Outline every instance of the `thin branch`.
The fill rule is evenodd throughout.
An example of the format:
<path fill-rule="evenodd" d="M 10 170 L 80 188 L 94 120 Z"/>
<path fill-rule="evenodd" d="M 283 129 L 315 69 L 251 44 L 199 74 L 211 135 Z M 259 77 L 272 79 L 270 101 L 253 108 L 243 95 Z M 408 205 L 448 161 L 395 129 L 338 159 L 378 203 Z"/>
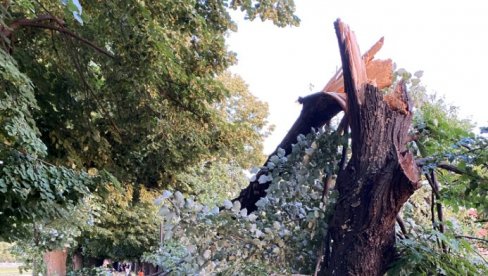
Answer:
<path fill-rule="evenodd" d="M 466 173 L 466 172 L 456 167 L 445 162 L 442 162 L 437 165 L 438 169 L 439 168 L 453 172 L 457 174 L 458 174 L 462 175 Z"/>
<path fill-rule="evenodd" d="M 330 234 L 328 231 L 324 239 L 325 240 L 322 240 L 318 255 L 317 261 L 315 269 L 314 276 L 321 275 L 320 271 L 328 266 L 328 261 L 330 254 Z"/>
<path fill-rule="evenodd" d="M 439 221 L 439 226 L 437 227 L 441 233 L 445 232 L 443 220 L 443 210 L 441 202 L 435 200 L 439 200 L 441 199 L 440 192 L 440 188 L 434 171 L 432 170 L 429 176 L 429 174 L 424 174 L 427 179 L 432 189 L 431 213 L 433 217 L 433 224 L 435 221 L 434 217 L 435 211 L 436 209 L 437 213 L 437 217 Z M 447 247 L 444 241 L 442 241 L 441 244 L 442 250 L 447 253 Z"/>
<path fill-rule="evenodd" d="M 325 240 L 321 242 L 321 245 L 319 249 L 318 256 L 315 268 L 314 276 L 318 276 L 322 267 L 322 263 L 324 260 L 324 246 L 326 242 L 325 243 Z"/>
<path fill-rule="evenodd" d="M 437 168 L 443 169 L 454 173 L 462 175 L 467 173 L 464 170 L 460 169 L 455 166 L 443 161 L 437 164 L 436 163 Z M 421 158 L 416 160 L 416 162 L 417 166 L 421 167 L 426 165 L 429 162 L 434 161 L 436 160 L 432 157 L 428 157 L 426 158 Z"/>
<path fill-rule="evenodd" d="M 37 17 L 32 19 L 21 18 L 21 19 L 14 20 L 10 25 L 5 28 L 3 28 L 0 30 L 4 36 L 8 37 L 15 31 L 21 27 L 26 26 L 30 24 L 35 24 L 44 21 L 54 21 L 60 25 L 60 26 L 64 26 L 65 22 L 55 17 L 50 14 L 42 14 Z"/>
<path fill-rule="evenodd" d="M 441 202 L 437 201 L 436 203 L 437 211 L 438 218 L 440 222 L 439 228 L 441 233 L 444 233 L 443 214 L 443 208 Z M 435 189 L 436 187 L 436 192 L 437 200 L 440 200 L 439 185 L 434 171 L 432 171 L 431 174 L 431 178 L 433 182 Z"/>
<path fill-rule="evenodd" d="M 73 54 L 71 54 L 75 67 L 82 82 L 85 87 L 97 102 L 96 106 L 99 108 L 100 112 L 104 114 L 105 117 L 109 120 L 116 131 L 119 135 L 123 134 L 113 119 L 110 115 L 110 114 L 101 103 L 102 102 L 97 96 L 85 78 L 83 72 L 81 68 L 80 62 L 77 55 Z"/>
<path fill-rule="evenodd" d="M 488 243 L 488 240 L 486 239 L 485 239 L 474 237 L 462 235 L 456 235 L 455 238 L 459 238 L 470 239 L 484 242 Z"/>
<path fill-rule="evenodd" d="M 347 151 L 349 146 L 349 142 L 347 138 L 348 133 L 349 129 L 348 122 L 348 118 L 346 114 L 345 114 L 340 123 L 338 129 L 338 133 L 342 132 L 342 137 L 346 139 L 343 140 L 345 140 L 342 145 L 342 154 L 341 159 L 339 163 L 339 171 L 343 171 L 345 169 L 347 158 Z"/>
<path fill-rule="evenodd" d="M 332 175 L 329 173 L 328 172 L 324 178 L 323 182 L 323 186 L 324 186 L 322 194 L 321 201 L 325 203 L 326 196 L 329 191 L 332 184 Z"/>
<path fill-rule="evenodd" d="M 49 14 L 42 14 L 35 18 L 31 19 L 26 19 L 24 18 L 13 21 L 8 27 L 4 28 L 0 28 L 2 35 L 6 37 L 10 37 L 16 30 L 22 27 L 28 27 L 54 30 L 74 38 L 83 43 L 89 46 L 99 52 L 111 58 L 115 59 L 115 56 L 107 51 L 96 45 L 92 42 L 67 29 L 64 21 L 57 17 L 52 15 L 45 7 L 43 7 Z M 60 26 L 40 23 L 44 21 L 53 21 Z"/>
<path fill-rule="evenodd" d="M 57 31 L 73 38 L 89 46 L 100 53 L 101 53 L 113 59 L 117 58 L 112 54 L 107 51 L 96 45 L 92 42 L 82 37 L 67 29 L 63 27 L 59 27 L 46 24 L 36 23 L 26 22 L 26 23 L 21 26 L 23 26 L 34 27 L 32 28 L 48 29 Z"/>
<path fill-rule="evenodd" d="M 405 224 L 402 218 L 398 215 L 397 214 L 396 221 L 398 224 L 401 230 L 401 231 L 405 238 L 408 238 L 408 232 L 406 228 Z"/>

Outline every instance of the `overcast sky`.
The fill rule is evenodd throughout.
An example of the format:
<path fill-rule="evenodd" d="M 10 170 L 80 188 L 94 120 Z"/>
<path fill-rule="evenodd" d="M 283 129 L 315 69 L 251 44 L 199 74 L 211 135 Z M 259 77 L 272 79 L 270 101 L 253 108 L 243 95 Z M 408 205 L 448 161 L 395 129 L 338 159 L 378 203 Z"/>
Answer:
<path fill-rule="evenodd" d="M 228 39 L 229 49 L 237 53 L 239 63 L 230 70 L 242 76 L 249 86 L 251 92 L 262 100 L 268 102 L 270 109 L 270 122 L 276 126 L 275 133 L 265 141 L 265 152 L 270 153 L 279 143 L 298 116 L 301 106 L 296 102 L 297 98 L 321 90 L 340 64 L 340 58 L 333 23 L 339 17 L 355 31 L 361 50 L 365 51 L 381 37 L 385 36 L 385 45 L 378 55 L 379 58 L 391 58 L 397 65 L 411 71 L 424 70 L 423 82 L 431 93 L 436 93 L 445 97 L 446 101 L 460 107 L 460 112 L 463 117 L 470 117 L 480 125 L 488 125 L 488 92 L 486 88 L 488 57 L 488 3 L 481 0 L 450 1 L 420 0 L 397 1 L 377 0 L 360 1 L 344 0 L 337 1 L 321 0 L 296 0 L 297 14 L 301 20 L 300 27 L 279 28 L 269 23 L 263 23 L 259 20 L 252 22 L 242 20 L 242 14 L 232 14 L 240 27 L 237 33 L 232 33 Z"/>

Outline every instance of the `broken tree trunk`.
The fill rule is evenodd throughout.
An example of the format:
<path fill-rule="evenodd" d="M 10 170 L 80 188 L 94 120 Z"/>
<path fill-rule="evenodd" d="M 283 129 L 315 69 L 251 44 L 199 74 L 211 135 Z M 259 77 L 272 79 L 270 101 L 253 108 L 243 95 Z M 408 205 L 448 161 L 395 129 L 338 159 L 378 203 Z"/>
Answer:
<path fill-rule="evenodd" d="M 347 106 L 349 123 L 351 130 L 352 155 L 345 169 L 339 172 L 336 184 L 339 196 L 334 212 L 329 224 L 328 235 L 329 241 L 324 242 L 328 245 L 319 275 L 383 275 L 394 256 L 395 232 L 395 222 L 397 214 L 404 203 L 418 187 L 419 173 L 412 154 L 407 150 L 408 132 L 412 116 L 405 87 L 403 84 L 398 85 L 393 93 L 384 97 L 366 75 L 366 66 L 360 55 L 354 35 L 347 26 L 338 20 L 335 24 L 343 66 L 343 75 L 345 91 L 347 95 Z"/>

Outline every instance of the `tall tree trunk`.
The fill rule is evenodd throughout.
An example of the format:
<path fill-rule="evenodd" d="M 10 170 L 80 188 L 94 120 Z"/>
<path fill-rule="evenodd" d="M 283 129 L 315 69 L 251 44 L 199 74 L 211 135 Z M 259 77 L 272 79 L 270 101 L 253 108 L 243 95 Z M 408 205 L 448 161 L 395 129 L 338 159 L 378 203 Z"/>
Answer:
<path fill-rule="evenodd" d="M 44 261 L 46 265 L 47 269 L 47 275 L 51 275 L 62 276 L 66 275 L 66 270 L 67 250 L 65 249 L 58 249 L 60 250 L 55 250 L 46 252 L 44 255 Z"/>
<path fill-rule="evenodd" d="M 412 115 L 404 85 L 400 83 L 394 93 L 384 96 L 374 86 L 366 84 L 367 80 L 364 76 L 364 65 L 358 55 L 359 51 L 353 34 L 343 22 L 337 21 L 336 26 L 343 66 L 345 90 L 348 98 L 347 105 L 349 122 L 351 127 L 352 155 L 345 170 L 339 172 L 336 184 L 339 195 L 334 214 L 329 224 L 329 232 L 325 257 L 321 271 L 322 275 L 383 275 L 394 256 L 395 232 L 395 220 L 400 209 L 405 202 L 418 187 L 419 175 L 413 156 L 406 148 Z"/>

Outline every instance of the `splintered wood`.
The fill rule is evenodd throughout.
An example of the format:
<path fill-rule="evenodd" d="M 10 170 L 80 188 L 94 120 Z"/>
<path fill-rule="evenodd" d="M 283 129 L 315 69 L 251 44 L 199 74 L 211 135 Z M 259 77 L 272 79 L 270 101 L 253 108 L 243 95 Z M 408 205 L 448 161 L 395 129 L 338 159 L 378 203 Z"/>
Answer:
<path fill-rule="evenodd" d="M 383 46 L 384 42 L 384 37 L 380 38 L 368 51 L 361 56 L 355 35 L 346 24 L 339 22 L 339 27 L 342 38 L 346 44 L 350 59 L 349 61 L 354 81 L 355 81 L 356 89 L 360 89 L 362 85 L 367 83 L 373 85 L 379 89 L 383 89 L 392 85 L 393 73 L 393 64 L 391 59 L 384 60 L 374 59 L 375 56 Z M 347 110 L 347 97 L 345 93 L 344 87 L 343 72 L 341 67 L 329 81 L 322 90 L 322 91 L 336 100 L 346 112 Z"/>
<path fill-rule="evenodd" d="M 402 99 L 402 95 L 407 92 L 403 90 L 403 83 L 401 83 L 396 86 L 394 91 L 385 95 L 383 99 L 388 105 L 392 110 L 397 111 L 405 115 L 408 113 L 408 106 L 406 102 Z"/>
<path fill-rule="evenodd" d="M 354 32 L 350 30 L 349 26 L 338 20 L 338 28 L 341 40 L 344 41 L 348 55 L 348 61 L 354 85 L 359 97 L 359 102 L 363 101 L 363 96 L 360 90 L 364 84 L 369 84 L 381 89 L 386 88 L 391 86 L 393 81 L 393 63 L 391 59 L 382 60 L 380 59 L 375 59 L 375 55 L 380 51 L 384 43 L 384 37 L 380 38 L 368 51 L 361 56 L 358 44 Z M 343 110 L 347 112 L 347 96 L 345 91 L 342 67 L 341 67 L 328 82 L 322 90 L 323 92 L 337 101 Z M 400 84 L 394 91 L 384 96 L 384 101 L 394 110 L 406 114 L 408 111 L 408 105 L 402 97 Z"/>

